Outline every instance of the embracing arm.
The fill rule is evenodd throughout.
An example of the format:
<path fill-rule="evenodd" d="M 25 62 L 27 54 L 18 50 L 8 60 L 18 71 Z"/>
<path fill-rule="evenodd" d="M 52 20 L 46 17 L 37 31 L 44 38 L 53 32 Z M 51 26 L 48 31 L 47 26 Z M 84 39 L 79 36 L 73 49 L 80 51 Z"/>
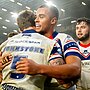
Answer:
<path fill-rule="evenodd" d="M 16 67 L 19 73 L 30 74 L 38 74 L 45 75 L 59 79 L 64 79 L 62 80 L 67 79 L 72 79 L 80 76 L 81 67 L 79 66 L 81 66 L 80 63 L 80 59 L 78 57 L 74 56 L 68 56 L 66 59 L 66 64 L 60 65 L 50 65 L 38 64 L 31 60 L 26 58 L 22 58 L 21 61 L 20 61 L 16 63 Z M 58 59 L 60 59 L 59 57 Z"/>
<path fill-rule="evenodd" d="M 71 79 L 76 78 L 80 76 L 81 69 L 81 65 L 80 60 L 78 57 L 74 56 L 68 56 L 66 59 L 66 64 L 60 65 L 48 65 L 50 66 L 46 65 L 38 65 L 39 70 L 38 71 L 39 74 L 42 74 L 50 76 L 55 78 L 62 79 Z"/>

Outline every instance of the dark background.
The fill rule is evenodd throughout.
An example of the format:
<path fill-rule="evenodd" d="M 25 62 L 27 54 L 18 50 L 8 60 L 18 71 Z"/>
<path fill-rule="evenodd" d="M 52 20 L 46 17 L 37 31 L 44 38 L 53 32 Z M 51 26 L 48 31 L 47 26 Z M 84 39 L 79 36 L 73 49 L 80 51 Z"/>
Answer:
<path fill-rule="evenodd" d="M 80 17 L 85 17 L 90 18 L 90 0 L 49 0 L 47 1 L 52 1 L 57 7 L 59 10 L 60 15 L 59 19 L 58 24 L 60 24 L 62 25 L 58 27 L 57 25 L 56 27 L 56 31 L 60 32 L 64 32 L 69 34 L 73 37 L 76 38 L 75 35 L 75 23 L 71 23 L 72 20 L 75 20 Z M 11 17 L 10 11 L 11 12 L 17 12 L 17 13 L 21 11 L 22 10 L 26 9 L 26 6 L 30 7 L 33 11 L 37 9 L 37 7 L 46 2 L 43 0 L 14 0 L 14 2 L 12 2 L 9 0 L 0 0 L 0 17 L 2 17 L 2 19 L 0 19 L 0 43 L 1 43 L 7 39 L 7 35 L 2 34 L 4 33 L 8 33 L 7 34 L 12 31 L 14 30 L 18 30 L 18 29 L 17 25 L 13 24 L 17 22 L 16 21 L 15 18 Z M 6 26 L 8 28 L 6 29 L 2 28 L 2 26 Z M 2 8 L 7 9 L 7 11 L 3 11 Z M 22 3 L 22 5 L 21 6 L 16 3 Z M 64 9 L 65 11 L 66 12 L 62 12 L 61 9 Z M 82 5 L 82 3 L 83 2 L 87 5 Z M 11 21 L 9 22 L 4 21 L 7 20 L 6 19 Z"/>

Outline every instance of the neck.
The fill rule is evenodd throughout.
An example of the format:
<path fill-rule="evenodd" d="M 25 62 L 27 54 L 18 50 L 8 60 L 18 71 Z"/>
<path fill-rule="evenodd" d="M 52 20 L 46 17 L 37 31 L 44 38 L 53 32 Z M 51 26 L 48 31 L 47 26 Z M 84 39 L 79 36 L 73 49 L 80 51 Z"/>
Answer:
<path fill-rule="evenodd" d="M 90 44 L 90 38 L 84 41 L 80 41 L 81 44 L 85 45 Z"/>
<path fill-rule="evenodd" d="M 29 27 L 23 30 L 24 31 L 28 30 L 33 29 L 35 30 L 35 26 L 31 27 Z"/>
<path fill-rule="evenodd" d="M 52 37 L 52 35 L 54 31 L 54 27 L 50 27 L 50 28 L 47 33 L 46 33 L 43 35 L 49 38 L 51 35 Z"/>
<path fill-rule="evenodd" d="M 48 37 L 48 38 L 53 34 L 53 30 L 52 32 L 44 34 L 44 36 Z"/>

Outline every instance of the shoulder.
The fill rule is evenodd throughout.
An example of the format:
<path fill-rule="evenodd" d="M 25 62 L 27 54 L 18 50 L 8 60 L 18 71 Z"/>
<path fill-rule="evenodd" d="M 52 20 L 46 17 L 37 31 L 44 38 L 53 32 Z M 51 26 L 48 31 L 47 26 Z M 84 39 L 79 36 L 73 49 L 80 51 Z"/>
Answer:
<path fill-rule="evenodd" d="M 62 33 L 58 33 L 56 37 L 60 37 L 63 36 L 65 37 L 69 34 Z"/>
<path fill-rule="evenodd" d="M 43 40 L 45 42 L 54 42 L 55 44 L 56 41 L 48 38 L 45 36 L 38 33 L 37 32 L 35 37 L 34 35 L 35 38 Z"/>
<path fill-rule="evenodd" d="M 70 38 L 74 39 L 69 35 L 64 33 L 58 33 L 56 37 L 55 38 L 65 39 L 68 38 L 69 39 Z"/>
<path fill-rule="evenodd" d="M 63 33 L 58 33 L 56 37 L 53 39 L 55 40 L 59 39 L 61 42 L 61 43 L 65 44 L 63 43 L 75 42 L 76 42 L 70 35 Z"/>

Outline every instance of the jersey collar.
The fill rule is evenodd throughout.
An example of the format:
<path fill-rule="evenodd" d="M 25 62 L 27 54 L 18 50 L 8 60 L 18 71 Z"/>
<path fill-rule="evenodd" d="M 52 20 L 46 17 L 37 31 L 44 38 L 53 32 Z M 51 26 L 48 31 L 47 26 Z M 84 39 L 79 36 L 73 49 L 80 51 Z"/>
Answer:
<path fill-rule="evenodd" d="M 79 44 L 80 46 L 85 47 L 85 48 L 90 46 L 90 43 L 85 45 L 80 43 L 79 41 Z"/>
<path fill-rule="evenodd" d="M 31 30 L 26 30 L 21 33 L 38 33 L 33 29 L 29 29 Z"/>
<path fill-rule="evenodd" d="M 58 32 L 54 31 L 56 32 L 52 32 L 54 33 L 49 37 L 49 39 L 53 39 L 57 36 Z"/>

